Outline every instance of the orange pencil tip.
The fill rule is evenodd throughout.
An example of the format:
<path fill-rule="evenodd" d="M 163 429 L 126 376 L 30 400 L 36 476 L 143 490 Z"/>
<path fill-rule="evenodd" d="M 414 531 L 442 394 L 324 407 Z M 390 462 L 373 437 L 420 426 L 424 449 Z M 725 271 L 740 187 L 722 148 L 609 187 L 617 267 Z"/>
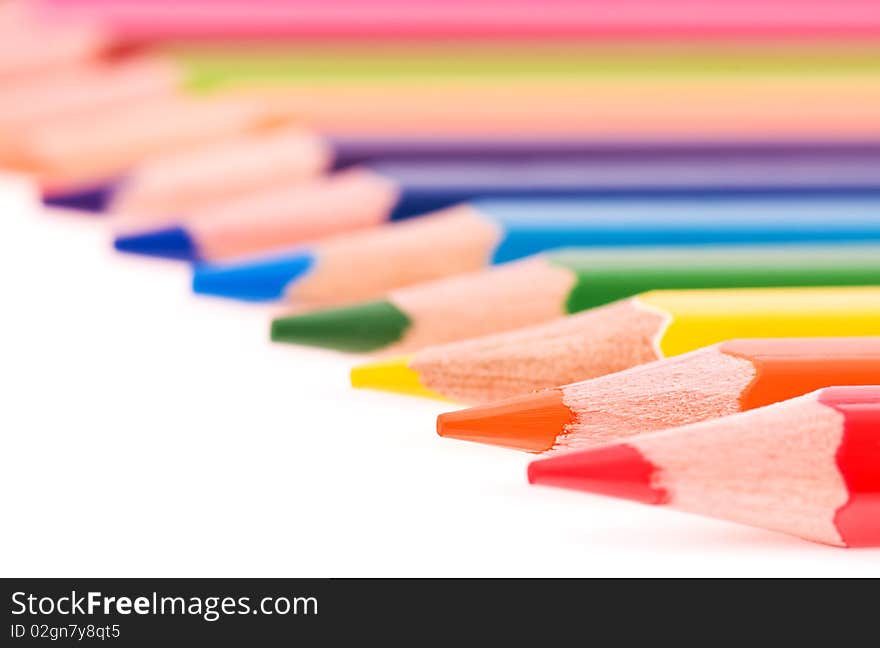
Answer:
<path fill-rule="evenodd" d="M 437 422 L 437 431 L 440 436 L 499 446 L 531 452 L 543 452 L 551 449 L 556 443 L 558 436 L 564 433 L 565 427 L 571 421 L 572 415 L 569 409 L 563 402 L 563 395 L 560 389 L 548 389 L 525 396 L 509 399 L 492 404 L 446 413 L 439 416 Z"/>

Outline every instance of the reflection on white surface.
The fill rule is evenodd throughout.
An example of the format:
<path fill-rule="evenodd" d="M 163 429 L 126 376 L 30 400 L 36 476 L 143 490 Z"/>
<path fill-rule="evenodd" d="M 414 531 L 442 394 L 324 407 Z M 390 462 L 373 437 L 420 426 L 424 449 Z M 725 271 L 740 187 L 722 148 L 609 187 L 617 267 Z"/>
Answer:
<path fill-rule="evenodd" d="M 23 200 L 6 197 L 0 222 L 0 259 L 3 294 L 0 376 L 3 397 L 0 406 L 0 511 L 6 531 L 0 535 L 0 573 L 7 575 L 183 576 L 634 575 L 880 575 L 878 552 L 833 549 L 758 530 L 622 502 L 526 486 L 526 455 L 437 438 L 433 419 L 447 404 L 348 389 L 347 369 L 361 359 L 267 342 L 271 309 L 196 298 L 189 293 L 186 267 L 112 254 L 108 232 L 96 218 L 36 215 Z"/>

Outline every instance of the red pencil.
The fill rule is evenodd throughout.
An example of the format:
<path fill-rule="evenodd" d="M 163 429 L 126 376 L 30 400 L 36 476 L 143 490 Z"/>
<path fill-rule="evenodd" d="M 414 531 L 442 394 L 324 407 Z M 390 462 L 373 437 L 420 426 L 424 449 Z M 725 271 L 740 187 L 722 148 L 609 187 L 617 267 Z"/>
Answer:
<path fill-rule="evenodd" d="M 529 482 L 607 495 L 734 521 L 794 535 L 817 542 L 846 547 L 880 546 L 880 386 L 829 387 L 800 397 L 747 412 L 631 438 L 627 442 L 610 444 L 589 450 L 564 454 L 531 463 L 528 472 Z"/>

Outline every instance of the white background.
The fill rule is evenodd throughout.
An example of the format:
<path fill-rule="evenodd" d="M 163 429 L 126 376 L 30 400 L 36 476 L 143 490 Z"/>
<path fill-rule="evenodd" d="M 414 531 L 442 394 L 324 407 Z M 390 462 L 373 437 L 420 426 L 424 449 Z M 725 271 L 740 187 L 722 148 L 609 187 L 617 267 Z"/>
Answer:
<path fill-rule="evenodd" d="M 360 358 L 268 343 L 268 322 L 273 309 L 191 296 L 188 269 L 173 263 L 132 258 L 112 253 L 109 228 L 97 217 L 50 216 L 37 211 L 11 183 L 0 181 L 0 388 L 0 525 L 0 576 L 556 576 L 880 575 L 880 550 L 846 550 L 824 547 L 786 536 L 661 509 L 526 485 L 527 455 L 443 439 L 434 435 L 434 417 L 450 405 L 348 388 L 347 372 Z"/>

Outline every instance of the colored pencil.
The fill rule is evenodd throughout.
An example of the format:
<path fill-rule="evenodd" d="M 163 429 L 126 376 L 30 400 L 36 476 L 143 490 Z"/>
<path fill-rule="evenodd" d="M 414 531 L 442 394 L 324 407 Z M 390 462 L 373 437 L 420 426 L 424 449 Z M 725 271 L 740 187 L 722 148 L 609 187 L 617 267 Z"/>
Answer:
<path fill-rule="evenodd" d="M 186 213 L 226 202 L 239 196 L 274 186 L 291 186 L 303 181 L 315 179 L 328 169 L 331 163 L 331 151 L 325 140 L 312 132 L 296 126 L 280 125 L 279 127 L 237 133 L 199 147 L 152 157 L 129 170 L 123 177 L 106 185 L 106 194 L 97 206 L 108 209 L 113 215 L 121 215 L 127 223 L 145 223 L 155 226 L 155 221 L 172 221 Z"/>
<path fill-rule="evenodd" d="M 241 202 L 226 204 L 221 214 L 197 214 L 170 227 L 127 235 L 117 241 L 119 250 L 175 258 L 213 260 L 256 253 L 268 248 L 290 246 L 319 237 L 419 215 L 478 198 L 685 196 L 690 197 L 756 195 L 845 195 L 849 192 L 880 194 L 880 164 L 866 164 L 862 155 L 790 161 L 756 158 L 719 159 L 711 163 L 684 160 L 640 161 L 581 160 L 516 162 L 439 161 L 379 163 L 348 171 L 308 186 L 283 187 L 243 198 Z M 161 242 L 170 242 L 174 245 L 164 250 Z"/>
<path fill-rule="evenodd" d="M 880 335 L 880 287 L 722 289 L 718 290 L 658 290 L 542 324 L 501 333 L 423 349 L 412 356 L 366 364 L 351 370 L 352 385 L 471 403 L 483 403 L 601 376 L 734 338 L 775 337 L 859 336 Z"/>
<path fill-rule="evenodd" d="M 880 380 L 880 337 L 843 337 L 835 338 L 774 338 L 733 340 L 678 356 L 600 377 L 476 407 L 442 414 L 437 421 L 437 430 L 441 436 L 536 452 L 577 450 L 625 440 L 632 436 L 712 419 L 758 408 L 836 385 L 874 385 Z"/>
<path fill-rule="evenodd" d="M 608 161 L 689 161 L 703 163 L 724 159 L 758 159 L 792 163 L 802 159 L 819 160 L 862 156 L 864 164 L 874 164 L 880 154 L 880 139 L 831 139 L 811 138 L 792 140 L 774 138 L 757 140 L 738 138 L 725 138 L 723 134 L 712 139 L 675 139 L 663 138 L 639 140 L 627 135 L 617 139 L 574 136 L 516 134 L 488 136 L 477 135 L 463 136 L 412 134 L 388 135 L 363 133 L 351 135 L 326 135 L 324 139 L 333 156 L 335 168 L 340 168 L 373 161 L 466 159 L 527 161 L 532 160 L 561 159 Z"/>
<path fill-rule="evenodd" d="M 284 299 L 297 304 L 317 306 L 371 298 L 407 285 L 476 270 L 565 246 L 597 247 L 732 244 L 879 241 L 880 237 L 880 202 L 875 198 L 720 198 L 696 200 L 673 198 L 661 200 L 557 200 L 479 201 L 413 220 L 352 233 L 258 259 L 202 264 L 194 270 L 194 288 L 197 292 L 232 298 L 261 301 Z M 164 254 L 178 244 L 183 258 L 217 259 L 230 254 L 225 242 L 239 232 L 236 227 L 223 231 L 223 213 L 176 235 L 172 229 L 166 240 L 158 240 Z M 335 212 L 327 209 L 325 220 L 357 203 L 345 198 Z M 298 228 L 291 231 L 304 240 L 315 233 Z M 228 217 L 235 226 L 240 213 L 231 206 Z M 268 247 L 277 237 L 254 242 Z M 261 217 L 259 209 L 250 210 L 251 218 Z M 122 238 L 116 244 L 124 249 L 126 241 Z"/>
<path fill-rule="evenodd" d="M 570 250 L 502 265 L 489 271 L 470 273 L 401 288 L 382 299 L 277 318 L 271 324 L 271 338 L 276 341 L 317 346 L 351 352 L 389 351 L 408 353 L 430 345 L 440 344 L 540 323 L 654 289 L 862 285 L 880 284 L 880 247 L 847 245 L 814 247 L 789 246 L 669 248 L 661 249 L 621 248 L 617 250 Z"/>
<path fill-rule="evenodd" d="M 401 0 L 338 0 L 319 4 L 304 1 L 262 2 L 235 0 L 204 2 L 191 0 L 171 3 L 130 0 L 42 0 L 49 15 L 62 18 L 87 18 L 99 21 L 121 37 L 135 41 L 188 38 L 321 38 L 330 36 L 350 38 L 519 37 L 668 38 L 773 37 L 777 38 L 866 37 L 880 34 L 880 12 L 870 0 L 830 3 L 819 0 L 799 0 L 779 3 L 743 0 L 737 3 L 707 3 L 694 0 L 630 0 L 610 6 L 600 0 L 558 0 L 551 4 L 530 0 L 499 0 L 427 2 L 412 3 Z"/>
<path fill-rule="evenodd" d="M 786 533 L 817 542 L 844 547 L 878 546 L 880 535 L 880 386 L 843 386 L 822 389 L 800 397 L 747 412 L 628 439 L 623 442 L 535 461 L 528 468 L 530 483 L 567 488 L 658 505 Z"/>
<path fill-rule="evenodd" d="M 0 80 L 7 83 L 29 78 L 34 75 L 96 59 L 108 49 L 111 43 L 103 31 L 92 26 L 77 24 L 53 25 L 34 20 L 19 8 L 15 7 L 5 13 L 0 31 Z"/>
<path fill-rule="evenodd" d="M 175 91 L 180 81 L 179 70 L 168 61 L 144 57 L 109 64 L 105 62 L 85 64 L 34 77 L 27 80 L 9 84 L 0 89 L 0 146 L 9 146 L 8 141 L 20 136 L 22 131 L 53 119 L 91 113 L 109 108 L 124 108 L 137 102 L 170 95 Z"/>
<path fill-rule="evenodd" d="M 204 101 L 174 97 L 164 97 L 142 102 L 123 111 L 110 108 L 85 115 L 58 118 L 28 130 L 16 140 L 12 152 L 14 159 L 13 168 L 34 174 L 51 204 L 75 207 L 79 206 L 76 202 L 65 198 L 66 194 L 87 195 L 87 188 L 102 183 L 149 156 L 198 145 L 225 135 L 257 128 L 271 120 L 266 108 L 257 102 L 234 99 Z"/>
<path fill-rule="evenodd" d="M 532 135 L 589 136 L 599 139 L 715 139 L 721 134 L 731 138 L 757 139 L 876 138 L 880 128 L 880 88 L 874 73 L 817 76 L 698 78 L 645 78 L 633 83 L 614 78 L 573 81 L 562 79 L 485 79 L 478 81 L 441 79 L 405 84 L 392 81 L 354 81 L 345 84 L 303 83 L 228 89 L 227 93 L 259 98 L 271 103 L 276 110 L 323 132 L 338 134 L 378 133 L 383 134 L 431 133 L 438 135 L 491 135 L 528 133 Z"/>
<path fill-rule="evenodd" d="M 709 164 L 721 159 L 752 159 L 758 157 L 768 163 L 789 164 L 805 159 L 834 161 L 843 158 L 858 160 L 867 167 L 880 163 L 880 141 L 682 141 L 604 141 L 588 138 L 532 137 L 528 136 L 455 138 L 430 136 L 321 136 L 301 131 L 302 141 L 294 134 L 295 128 L 282 128 L 258 133 L 245 133 L 231 141 L 205 147 L 204 152 L 194 151 L 151 160 L 106 183 L 104 188 L 90 187 L 88 193 L 93 207 L 98 210 L 123 211 L 168 222 L 169 211 L 179 218 L 200 204 L 225 200 L 249 187 L 253 191 L 281 184 L 288 179 L 302 180 L 304 170 L 343 169 L 354 165 L 378 161 L 404 161 L 422 163 L 427 160 L 485 162 L 589 161 L 593 165 L 605 160 L 618 164 L 624 161 L 660 163 L 666 161 Z M 195 183 L 216 188 L 215 200 L 187 200 L 185 186 Z M 82 200 L 74 194 L 67 198 L 82 207 Z M 226 180 L 221 188 L 217 186 L 216 179 L 221 176 Z"/>
<path fill-rule="evenodd" d="M 488 79 L 576 80 L 623 77 L 637 84 L 642 77 L 790 76 L 876 73 L 880 68 L 880 49 L 865 42 L 850 43 L 837 41 L 822 44 L 752 42 L 747 44 L 666 42 L 660 43 L 574 41 L 480 42 L 361 42 L 321 40 L 279 44 L 205 44 L 163 48 L 186 72 L 189 88 L 199 91 L 308 82 L 325 84 L 348 83 L 366 79 L 404 83 L 423 82 L 427 79 L 465 79 L 481 82 Z"/>

